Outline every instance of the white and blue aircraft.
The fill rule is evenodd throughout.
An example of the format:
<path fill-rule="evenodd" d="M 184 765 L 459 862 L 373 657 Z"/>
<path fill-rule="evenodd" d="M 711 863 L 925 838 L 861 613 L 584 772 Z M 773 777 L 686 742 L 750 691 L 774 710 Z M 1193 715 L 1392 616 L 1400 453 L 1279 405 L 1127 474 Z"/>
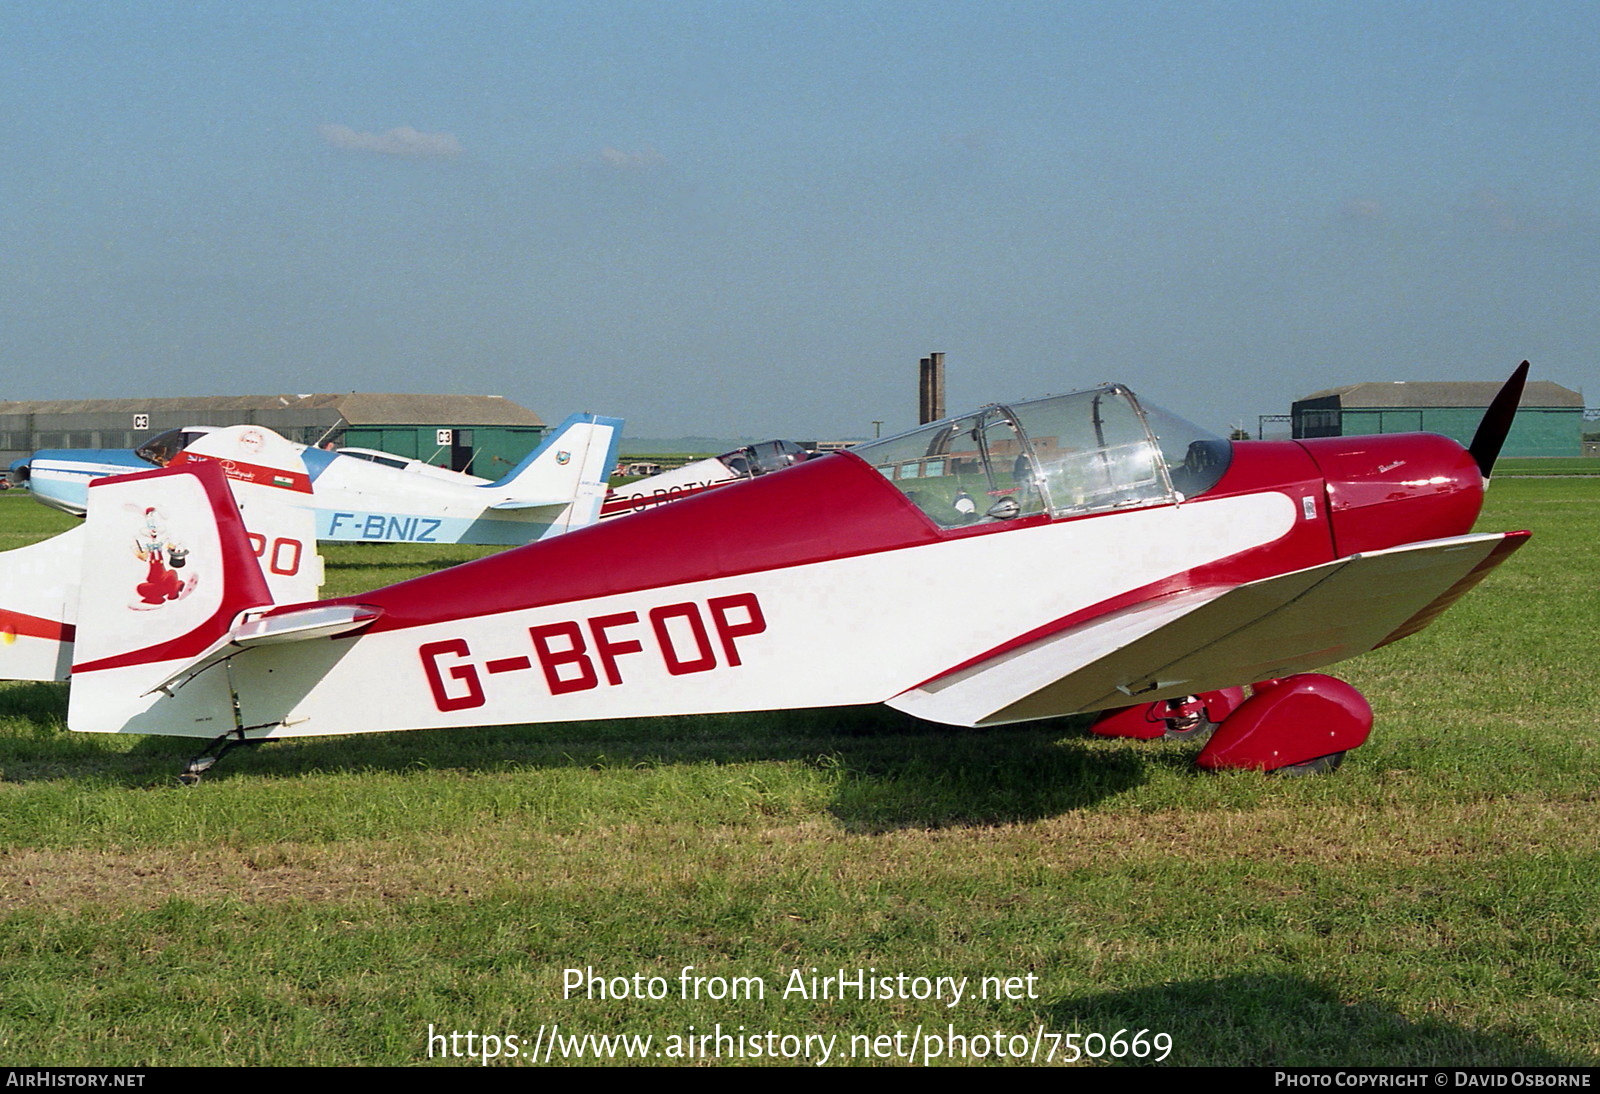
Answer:
<path fill-rule="evenodd" d="M 44 450 L 12 466 L 13 479 L 27 482 L 37 500 L 77 516 L 84 513 L 91 480 L 193 462 L 220 461 L 230 478 L 275 486 L 315 512 L 319 541 L 452 543 L 502 545 L 526 544 L 591 524 L 598 518 L 621 434 L 622 419 L 578 413 L 570 417 L 503 479 L 492 482 L 436 469 L 435 474 L 419 474 L 365 457 L 294 445 L 304 471 L 287 474 L 259 464 L 262 448 L 288 442 L 265 427 L 187 428 L 160 434 L 133 450 Z"/>

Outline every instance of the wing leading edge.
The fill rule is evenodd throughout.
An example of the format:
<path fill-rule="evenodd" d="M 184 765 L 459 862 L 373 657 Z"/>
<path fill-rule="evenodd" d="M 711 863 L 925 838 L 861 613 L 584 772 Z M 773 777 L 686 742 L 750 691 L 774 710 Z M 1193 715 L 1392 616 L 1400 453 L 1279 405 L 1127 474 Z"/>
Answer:
<path fill-rule="evenodd" d="M 921 718 L 952 725 L 994 725 L 1103 709 L 1203 692 L 1312 670 L 1381 646 L 1422 628 L 1525 542 L 1529 532 L 1466 535 L 1352 555 L 1318 566 L 1241 585 L 1188 591 L 1117 612 L 936 678 L 889 699 L 889 705 Z"/>

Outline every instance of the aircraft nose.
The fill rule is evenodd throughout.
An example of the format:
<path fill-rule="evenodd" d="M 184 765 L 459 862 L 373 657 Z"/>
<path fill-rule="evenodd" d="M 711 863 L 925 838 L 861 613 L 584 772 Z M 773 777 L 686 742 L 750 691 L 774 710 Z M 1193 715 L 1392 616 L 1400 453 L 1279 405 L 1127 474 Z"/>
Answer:
<path fill-rule="evenodd" d="M 1303 440 L 1299 442 L 1318 464 L 1325 480 L 1328 508 L 1336 552 L 1340 556 L 1419 541 L 1468 534 L 1481 508 L 1485 480 L 1473 456 L 1457 442 L 1436 434 L 1414 433 Z"/>

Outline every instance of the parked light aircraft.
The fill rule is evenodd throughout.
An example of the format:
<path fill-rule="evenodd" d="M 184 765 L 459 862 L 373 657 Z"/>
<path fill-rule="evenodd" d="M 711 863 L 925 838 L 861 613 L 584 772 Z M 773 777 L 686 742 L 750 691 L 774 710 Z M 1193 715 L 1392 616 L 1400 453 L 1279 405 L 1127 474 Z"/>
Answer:
<path fill-rule="evenodd" d="M 458 484 L 488 485 L 492 480 L 428 463 L 422 460 L 399 456 L 377 450 L 358 447 L 341 446 L 334 450 L 337 455 L 357 458 L 412 473 L 425 475 Z"/>
<path fill-rule="evenodd" d="M 275 604 L 216 485 L 183 468 L 95 483 L 68 722 L 73 730 L 187 735 L 212 741 L 184 774 L 192 781 L 234 742 L 322 734 L 878 703 L 951 726 L 986 726 L 1126 707 L 1101 729 L 1147 735 L 1126 722 L 1166 722 L 1178 732 L 1198 715 L 1221 723 L 1197 760 L 1203 766 L 1270 770 L 1327 767 L 1367 738 L 1372 712 L 1354 688 L 1312 671 L 1421 629 L 1526 540 L 1528 532 L 1471 534 L 1486 482 L 1519 400 L 1526 363 L 1500 393 L 1469 449 L 1430 433 L 1232 444 L 1142 402 L 1121 385 L 979 410 L 686 500 L 366 593 L 312 604 Z M 130 611 L 130 592 L 143 573 L 116 545 L 136 526 L 130 511 L 153 504 L 181 519 L 201 581 L 193 596 L 153 613 Z M 1223 690 L 1254 683 L 1257 691 L 1238 706 Z"/>
<path fill-rule="evenodd" d="M 591 414 L 572 415 L 503 479 L 489 483 L 443 471 L 425 475 L 361 458 L 295 444 L 301 464 L 296 484 L 316 512 L 318 538 L 325 541 L 522 544 L 585 526 L 598 518 L 623 421 Z M 250 468 L 259 437 L 279 437 L 262 426 L 220 430 L 186 429 L 160 434 L 133 450 L 49 450 L 36 453 L 27 463 L 25 476 L 36 499 L 76 515 L 84 512 L 88 483 L 98 478 L 204 459 L 221 460 L 226 467 Z"/>
<path fill-rule="evenodd" d="M 773 440 L 740 448 L 619 486 L 608 492 L 600 513 L 601 520 L 625 515 L 696 495 L 714 487 L 788 468 L 808 458 L 808 452 L 793 441 Z"/>

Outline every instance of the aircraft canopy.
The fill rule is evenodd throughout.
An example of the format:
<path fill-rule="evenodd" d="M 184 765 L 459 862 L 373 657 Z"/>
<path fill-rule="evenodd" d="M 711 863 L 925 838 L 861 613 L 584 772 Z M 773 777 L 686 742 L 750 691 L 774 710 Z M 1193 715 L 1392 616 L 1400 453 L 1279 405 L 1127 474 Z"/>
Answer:
<path fill-rule="evenodd" d="M 1061 516 L 1174 503 L 1199 495 L 1216 484 L 1231 462 L 1231 443 L 1158 408 L 1142 405 L 1129 389 L 1115 384 L 1071 394 L 984 408 L 978 412 L 925 425 L 893 437 L 854 447 L 849 452 L 867 461 L 940 525 L 952 526 L 1045 513 Z"/>

